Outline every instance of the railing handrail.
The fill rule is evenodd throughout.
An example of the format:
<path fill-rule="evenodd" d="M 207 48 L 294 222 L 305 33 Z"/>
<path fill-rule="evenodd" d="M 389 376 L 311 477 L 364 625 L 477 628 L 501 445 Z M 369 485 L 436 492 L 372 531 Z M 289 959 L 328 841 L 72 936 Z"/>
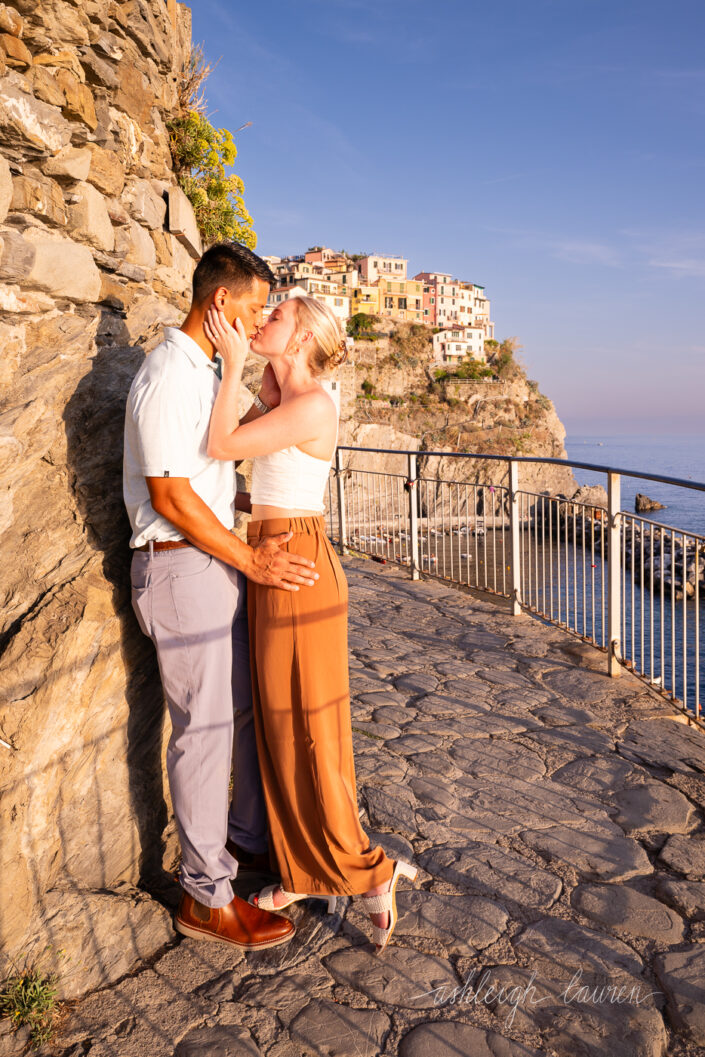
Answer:
<path fill-rule="evenodd" d="M 529 463 L 538 463 L 583 469 L 608 474 L 617 474 L 628 477 L 644 479 L 705 492 L 705 482 L 698 482 L 604 465 L 551 457 L 503 455 L 463 452 L 393 449 L 339 445 L 337 450 L 344 451 L 405 456 L 414 455 L 418 457 L 469 458 L 502 462 Z"/>

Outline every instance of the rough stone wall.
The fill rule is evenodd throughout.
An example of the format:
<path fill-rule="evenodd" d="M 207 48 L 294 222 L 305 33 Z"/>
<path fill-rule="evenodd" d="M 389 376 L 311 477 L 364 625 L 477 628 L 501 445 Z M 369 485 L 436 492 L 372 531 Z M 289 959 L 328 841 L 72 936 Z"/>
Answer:
<path fill-rule="evenodd" d="M 162 768 L 164 732 L 162 697 L 152 647 L 137 628 L 129 602 L 129 528 L 120 497 L 124 398 L 143 355 L 160 339 L 162 326 L 183 319 L 194 261 L 200 250 L 189 204 L 175 186 L 165 121 L 174 107 L 177 80 L 190 49 L 190 10 L 164 0 L 19 0 L 0 6 L 0 426 L 2 562 L 0 566 L 0 873 L 0 944 L 12 956 L 43 939 L 60 943 L 67 926 L 61 915 L 74 916 L 78 947 L 94 925 L 89 912 L 91 893 L 146 879 L 153 885 L 176 854 Z"/>

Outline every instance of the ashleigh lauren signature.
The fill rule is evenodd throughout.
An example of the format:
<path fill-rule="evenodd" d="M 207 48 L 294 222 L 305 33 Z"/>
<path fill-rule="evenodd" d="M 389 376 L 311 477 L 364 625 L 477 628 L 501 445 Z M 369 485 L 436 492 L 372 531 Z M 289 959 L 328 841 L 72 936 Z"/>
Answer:
<path fill-rule="evenodd" d="M 493 983 L 491 971 L 486 969 L 475 983 L 479 970 L 473 970 L 462 985 L 453 988 L 443 985 L 415 996 L 418 999 L 432 995 L 436 1006 L 449 1006 L 461 1004 L 476 1006 L 483 1005 L 489 1007 L 508 1006 L 505 1024 L 511 1027 L 518 1009 L 536 1006 L 548 1001 L 561 1001 L 565 1006 L 586 1004 L 591 1005 L 613 1004 L 639 1006 L 649 998 L 662 992 L 642 990 L 641 984 L 582 984 L 583 970 L 578 969 L 563 990 L 540 995 L 535 985 L 537 974 L 534 970 L 526 983 L 510 985 L 502 983 Z"/>

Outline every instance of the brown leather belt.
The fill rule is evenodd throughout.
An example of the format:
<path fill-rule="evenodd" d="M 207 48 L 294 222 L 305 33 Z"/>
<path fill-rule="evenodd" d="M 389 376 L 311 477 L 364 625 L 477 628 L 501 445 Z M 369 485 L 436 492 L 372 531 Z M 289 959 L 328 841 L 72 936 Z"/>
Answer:
<path fill-rule="evenodd" d="M 163 551 L 192 546 L 188 541 L 182 540 L 178 540 L 176 541 L 153 541 L 152 546 L 155 552 L 159 551 Z M 141 551 L 148 551 L 150 548 L 150 543 L 145 544 L 134 549 Z"/>

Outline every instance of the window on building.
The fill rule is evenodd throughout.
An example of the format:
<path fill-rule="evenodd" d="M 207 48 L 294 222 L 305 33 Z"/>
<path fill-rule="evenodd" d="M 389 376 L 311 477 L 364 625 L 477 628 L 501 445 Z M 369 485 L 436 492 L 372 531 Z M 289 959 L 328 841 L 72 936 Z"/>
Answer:
<path fill-rule="evenodd" d="M 417 310 L 421 309 L 422 305 L 422 304 L 421 300 L 417 298 L 416 300 L 415 298 L 415 306 Z"/>
<path fill-rule="evenodd" d="M 434 305 L 435 303 L 435 298 L 433 297 L 431 297 L 430 302 L 431 305 Z"/>
<path fill-rule="evenodd" d="M 404 309 L 404 311 L 407 307 L 407 298 L 405 297 L 399 297 L 398 301 L 398 305 L 399 309 Z"/>
<path fill-rule="evenodd" d="M 394 306 L 394 298 L 389 296 L 385 297 L 385 309 L 392 309 Z"/>
<path fill-rule="evenodd" d="M 338 307 L 342 306 L 343 300 L 342 302 L 342 298 L 335 298 L 334 302 L 336 307 Z"/>

